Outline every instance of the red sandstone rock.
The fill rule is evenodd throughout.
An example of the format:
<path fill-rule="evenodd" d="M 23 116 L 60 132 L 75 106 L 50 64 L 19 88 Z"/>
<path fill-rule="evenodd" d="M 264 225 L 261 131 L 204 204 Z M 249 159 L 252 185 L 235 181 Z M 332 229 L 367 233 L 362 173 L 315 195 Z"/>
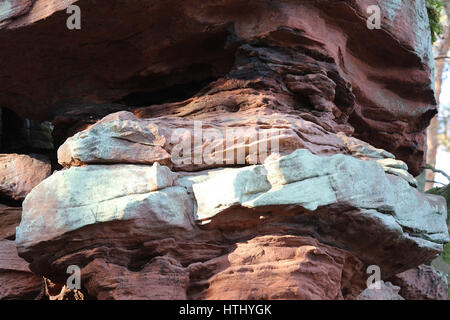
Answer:
<path fill-rule="evenodd" d="M 363 291 L 359 296 L 358 294 L 357 300 L 405 300 L 399 293 L 400 287 L 392 285 L 393 284 L 389 282 L 379 281 Z"/>
<path fill-rule="evenodd" d="M 49 176 L 51 172 L 51 166 L 48 160 L 41 156 L 37 155 L 0 154 L 0 195 L 6 196 L 15 200 L 23 200 L 30 191 L 43 180 Z"/>
<path fill-rule="evenodd" d="M 350 298 L 360 293 L 365 285 L 365 276 L 361 269 L 363 265 L 357 258 L 345 251 L 322 244 L 314 239 L 306 237 L 284 236 L 263 236 L 254 238 L 246 242 L 236 244 L 236 249 L 224 256 L 201 263 L 197 263 L 189 266 L 190 274 L 190 298 L 201 299 L 221 299 L 240 300 L 277 299 L 324 300 Z"/>
<path fill-rule="evenodd" d="M 129 112 L 114 113 L 104 118 L 96 124 L 68 139 L 58 150 L 58 160 L 61 165 L 68 166 L 101 163 L 134 163 L 151 164 L 158 162 L 179 171 L 194 171 L 216 167 L 261 164 L 272 153 L 288 154 L 300 148 L 305 148 L 316 154 L 327 155 L 338 153 L 350 153 L 346 143 L 352 138 L 343 139 L 340 135 L 327 132 L 316 124 L 294 115 L 287 115 L 260 110 L 258 115 L 252 112 L 205 116 L 199 121 L 177 117 L 161 117 L 149 119 L 138 119 Z"/>
<path fill-rule="evenodd" d="M 187 288 L 189 281 L 189 274 L 187 270 L 181 266 L 179 262 L 171 258 L 162 256 L 155 258 L 147 264 L 141 270 L 131 271 L 126 267 L 108 263 L 101 259 L 95 259 L 81 270 L 85 280 L 84 286 L 90 295 L 102 300 L 107 300 L 111 299 L 118 300 L 142 300 L 146 299 L 161 300 L 182 300 L 187 299 Z"/>
<path fill-rule="evenodd" d="M 17 250 L 14 241 L 0 240 L 0 300 L 4 299 L 8 300 L 15 299 L 34 299 L 40 296 L 44 283 L 42 278 L 31 273 L 28 267 L 28 263 L 17 255 Z"/>
<path fill-rule="evenodd" d="M 393 283 L 401 288 L 399 294 L 407 300 L 448 300 L 448 284 L 445 276 L 437 273 L 431 266 L 422 265 L 397 275 L 389 280 Z"/>
<path fill-rule="evenodd" d="M 14 236 L 16 232 L 16 227 L 20 224 L 22 209 L 15 207 L 11 207 L 0 204 L 0 239 L 4 239 L 9 238 Z"/>
<path fill-rule="evenodd" d="M 82 267 L 83 287 L 89 297 L 103 299 L 244 299 L 257 298 L 284 299 L 402 299 L 390 283 L 383 283 L 384 292 L 364 291 L 363 264 L 380 263 L 386 277 L 432 259 L 448 239 L 442 200 L 413 190 L 414 180 L 407 172 L 418 174 L 424 165 L 425 129 L 436 110 L 431 78 L 433 60 L 424 0 L 390 1 L 375 0 L 383 14 L 381 30 L 369 30 L 366 25 L 366 0 L 269 1 L 219 0 L 154 1 L 106 0 L 7 0 L 0 3 L 0 43 L 15 43 L 0 50 L 0 105 L 24 117 L 53 121 L 57 146 L 80 130 L 86 129 L 68 140 L 60 149 L 61 164 L 74 167 L 57 173 L 35 188 L 48 173 L 34 180 L 39 169 L 24 164 L 17 170 L 6 155 L 0 191 L 10 198 L 21 200 L 34 188 L 25 201 L 22 222 L 16 239 L 20 255 L 29 261 L 33 276 L 8 241 L 0 241 L 0 298 L 34 298 L 43 284 L 37 274 L 61 285 L 65 281 L 68 264 Z M 302 147 L 322 156 L 345 154 L 380 163 L 355 165 L 354 158 L 341 156 L 345 161 L 326 161 L 314 172 L 307 166 L 318 161 L 299 161 L 264 176 L 261 166 L 239 181 L 232 173 L 199 189 L 191 185 L 207 181 L 215 172 L 181 173 L 178 181 L 165 169 L 168 178 L 160 180 L 148 165 L 158 161 L 178 170 L 196 171 L 212 167 L 203 163 L 178 166 L 169 159 L 175 146 L 169 141 L 175 129 L 189 129 L 191 120 L 201 120 L 211 128 L 282 129 L 282 155 Z M 74 2 L 82 9 L 82 29 L 76 32 L 66 29 L 66 8 Z M 245 150 L 246 162 L 239 165 L 251 165 L 250 143 L 246 141 L 236 148 Z M 47 296 L 64 298 L 64 287 L 54 295 L 47 285 Z M 134 115 L 122 112 L 102 118 L 109 113 L 129 109 Z M 255 196 L 261 196 L 259 205 L 251 206 Z M 212 218 L 208 227 L 195 223 L 196 219 L 203 223 Z M 208 213 L 203 204 L 212 204 Z"/>
<path fill-rule="evenodd" d="M 164 110 L 167 101 L 184 101 L 213 79 L 222 79 L 194 97 L 199 103 L 182 103 L 167 110 L 165 116 L 172 113 L 191 116 L 214 111 L 240 111 L 250 108 L 267 108 L 286 112 L 284 101 L 291 100 L 289 109 L 303 111 L 306 120 L 314 119 L 327 130 L 354 129 L 355 136 L 393 153 L 408 164 L 412 174 L 418 174 L 423 166 L 425 141 L 424 130 L 436 110 L 431 81 L 431 44 L 424 1 L 403 1 L 399 4 L 377 0 L 383 15 L 381 30 L 369 30 L 366 25 L 366 1 L 286 1 L 258 2 L 218 0 L 200 4 L 196 1 L 159 1 L 150 6 L 140 1 L 117 0 L 113 7 L 108 0 L 84 0 L 74 1 L 36 0 L 32 7 L 29 1 L 8 0 L 4 4 L 9 6 L 0 17 L 0 43 L 14 42 L 14 46 L 6 46 L 0 54 L 0 104 L 24 116 L 64 123 L 64 128 L 80 128 L 86 120 L 78 116 L 84 107 L 121 102 L 125 107 L 164 104 L 148 114 Z M 68 16 L 63 10 L 74 2 L 82 9 L 82 29 L 74 33 L 65 27 Z M 45 61 L 52 61 L 50 69 Z M 71 110 L 76 112 L 71 119 Z"/>
<path fill-rule="evenodd" d="M 181 242 L 177 253 L 167 248 L 167 243 L 159 242 L 154 244 L 159 248 L 161 255 L 152 259 L 140 266 L 135 265 L 131 267 L 126 258 L 127 254 L 124 249 L 119 249 L 124 255 L 118 261 L 111 253 L 107 256 L 100 250 L 90 250 L 73 255 L 64 257 L 59 263 L 65 264 L 76 262 L 82 254 L 85 260 L 94 259 L 81 269 L 83 290 L 92 298 L 102 299 L 160 299 L 164 300 L 179 299 L 342 299 L 354 299 L 364 288 L 366 279 L 362 269 L 363 263 L 348 252 L 322 244 L 316 240 L 308 237 L 284 236 L 261 236 L 228 247 L 226 254 L 220 256 L 220 251 L 208 258 L 208 243 Z M 191 255 L 188 247 L 194 245 L 197 257 Z M 195 262 L 203 252 L 204 262 Z M 150 242 L 146 250 L 155 250 L 156 246 L 151 249 Z"/>

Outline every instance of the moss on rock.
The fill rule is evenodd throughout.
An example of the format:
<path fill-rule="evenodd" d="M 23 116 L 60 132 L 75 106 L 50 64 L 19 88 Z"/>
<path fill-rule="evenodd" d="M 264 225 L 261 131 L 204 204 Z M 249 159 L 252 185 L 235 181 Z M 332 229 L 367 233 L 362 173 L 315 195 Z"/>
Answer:
<path fill-rule="evenodd" d="M 438 188 L 434 188 L 427 191 L 427 193 L 434 194 L 442 196 L 446 199 L 447 205 L 447 223 L 450 223 L 450 184 L 445 187 Z M 445 247 L 444 249 L 443 258 L 447 263 L 450 263 L 450 243 L 448 243 Z"/>
<path fill-rule="evenodd" d="M 443 31 L 443 26 L 440 19 L 444 7 L 443 3 L 439 0 L 426 0 L 426 5 L 429 18 L 430 27 L 432 38 L 432 42 L 435 42 L 442 33 Z"/>

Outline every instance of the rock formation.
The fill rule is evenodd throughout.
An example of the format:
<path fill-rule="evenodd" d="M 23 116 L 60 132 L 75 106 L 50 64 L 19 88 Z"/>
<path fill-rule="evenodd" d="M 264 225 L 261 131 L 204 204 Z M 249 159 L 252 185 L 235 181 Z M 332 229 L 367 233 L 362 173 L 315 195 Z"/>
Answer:
<path fill-rule="evenodd" d="M 399 296 L 400 287 L 392 285 L 393 284 L 389 282 L 379 281 L 379 282 L 365 289 L 357 298 L 357 300 L 405 300 L 400 294 Z"/>
<path fill-rule="evenodd" d="M 433 61 L 425 1 L 373 0 L 382 12 L 381 29 L 367 28 L 368 1 L 294 0 L 260 1 L 229 0 L 199 1 L 141 1 L 73 0 L 64 2 L 45 0 L 6 0 L 0 8 L 0 43 L 15 43 L 0 52 L 0 104 L 3 108 L 2 141 L 10 134 L 6 119 L 21 118 L 34 124 L 22 127 L 41 133 L 39 139 L 19 138 L 2 149 L 0 192 L 5 199 L 0 209 L 0 245 L 0 271 L 20 273 L 27 280 L 17 288 L 0 276 L 1 298 L 39 298 L 44 294 L 51 299 L 173 299 L 447 299 L 441 285 L 433 286 L 436 276 L 426 265 L 442 252 L 449 239 L 445 198 L 419 192 L 415 178 L 424 168 L 425 130 L 436 111 L 432 79 Z M 68 30 L 66 8 L 75 3 L 82 11 L 81 30 Z M 72 292 L 65 285 L 70 265 L 80 268 L 81 287 Z M 380 291 L 368 285 L 368 266 L 380 268 Z M 49 156 L 49 161 L 35 156 L 36 152 Z M 10 248 L 14 239 L 19 256 Z M 48 141 L 47 131 L 52 129 L 53 141 Z M 11 145 L 24 144 L 19 153 Z M 412 289 L 425 284 L 431 289 Z"/>
<path fill-rule="evenodd" d="M 397 275 L 391 279 L 392 283 L 393 283 L 401 288 L 400 293 L 406 300 L 446 300 L 448 296 L 448 285 L 446 277 L 433 269 L 431 266 L 422 265 L 404 272 Z"/>

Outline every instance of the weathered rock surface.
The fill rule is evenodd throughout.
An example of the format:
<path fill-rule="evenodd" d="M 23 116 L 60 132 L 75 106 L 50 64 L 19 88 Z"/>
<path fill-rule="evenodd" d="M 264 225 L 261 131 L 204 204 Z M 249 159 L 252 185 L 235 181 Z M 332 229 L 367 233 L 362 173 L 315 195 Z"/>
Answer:
<path fill-rule="evenodd" d="M 448 300 L 448 285 L 446 277 L 434 270 L 431 266 L 423 265 L 406 271 L 390 279 L 393 284 L 400 287 L 400 295 L 407 300 Z"/>
<path fill-rule="evenodd" d="M 125 220 L 144 220 L 150 229 L 181 228 L 187 231 L 192 229 L 190 221 L 193 208 L 193 204 L 185 188 L 174 186 L 174 174 L 167 168 L 156 163 L 152 166 L 126 165 L 90 166 L 59 171 L 43 182 L 30 193 L 23 204 L 22 222 L 17 231 L 16 240 L 21 245 L 33 244 L 54 239 L 63 234 L 83 227 L 87 225 L 110 221 Z"/>
<path fill-rule="evenodd" d="M 208 261 L 190 265 L 190 298 L 201 299 L 257 300 L 262 299 L 330 300 L 341 299 L 345 298 L 352 299 L 364 288 L 365 284 L 361 261 L 345 251 L 322 244 L 316 240 L 308 237 L 290 236 L 263 236 L 254 238 L 246 242 L 237 244 L 235 250 L 228 254 Z"/>
<path fill-rule="evenodd" d="M 51 174 L 51 166 L 49 161 L 44 157 L 37 155 L 2 154 L 0 154 L 0 195 L 17 200 L 23 200 L 32 189 Z"/>
<path fill-rule="evenodd" d="M 24 201 L 22 219 L 16 238 L 20 254 L 30 262 L 33 270 L 46 276 L 49 270 L 57 269 L 61 261 L 52 261 L 56 251 L 62 257 L 70 250 L 69 260 L 74 259 L 83 266 L 96 255 L 83 259 L 85 248 L 98 241 L 126 247 L 139 245 L 145 251 L 145 243 L 168 237 L 175 239 L 174 247 L 184 246 L 177 241 L 190 243 L 195 238 L 212 240 L 219 248 L 224 245 L 224 235 L 218 235 L 216 230 L 226 234 L 227 241 L 247 239 L 263 234 L 307 235 L 349 250 L 366 263 L 380 265 L 384 276 L 393 275 L 430 260 L 442 251 L 443 244 L 448 240 L 448 231 L 445 222 L 446 207 L 443 198 L 419 193 L 404 180 L 395 176 L 385 174 L 381 166 L 374 161 L 361 161 L 350 156 L 338 155 L 329 157 L 312 155 L 308 150 L 300 149 L 285 157 L 270 156 L 263 165 L 246 167 L 239 169 L 219 169 L 191 174 L 182 172 L 179 179 L 167 168 L 156 163 L 152 166 L 140 165 L 90 165 L 83 167 L 74 167 L 56 173 L 36 187 Z M 197 262 L 183 256 L 184 249 L 178 249 L 177 259 L 187 259 L 192 263 Z M 194 219 L 203 224 L 209 222 L 206 230 L 195 225 Z M 71 249 L 71 239 L 82 239 Z M 102 232 L 103 228 L 115 230 L 114 234 Z M 123 266 L 123 260 L 132 258 L 117 257 Z M 202 241 L 198 240 L 197 245 L 204 250 Z M 51 257 L 46 251 L 51 246 Z"/>
<path fill-rule="evenodd" d="M 274 152 L 288 154 L 299 148 L 306 148 L 319 155 L 342 153 L 350 153 L 345 141 L 355 138 L 348 138 L 344 141 L 340 135 L 329 133 L 316 124 L 294 115 L 274 114 L 228 114 L 218 117 L 203 118 L 197 121 L 178 117 L 163 117 L 148 119 L 137 119 L 131 112 L 119 112 L 108 116 L 89 128 L 68 139 L 58 150 L 59 163 L 65 166 L 101 163 L 139 163 L 152 164 L 156 161 L 169 166 L 176 170 L 185 170 L 190 171 L 216 167 L 262 163 L 268 155 Z"/>
<path fill-rule="evenodd" d="M 173 299 L 182 300 L 187 299 L 187 289 L 189 282 L 189 272 L 177 260 L 164 256 L 162 257 L 156 257 L 137 272 L 129 270 L 127 267 L 108 263 L 102 259 L 96 259 L 89 263 L 82 271 L 85 277 L 85 287 L 89 294 L 103 300 L 111 300 L 109 299 L 122 300 L 130 299 L 139 300 L 169 300 Z"/>
<path fill-rule="evenodd" d="M 197 203 L 196 220 L 216 224 L 219 228 L 247 226 L 256 223 L 261 215 L 265 218 L 286 215 L 298 215 L 298 220 L 307 220 L 303 224 L 315 226 L 315 231 L 330 241 L 335 241 L 355 252 L 366 261 L 370 261 L 383 267 L 383 272 L 389 274 L 400 266 L 414 265 L 421 260 L 427 261 L 441 251 L 444 243 L 448 242 L 448 231 L 445 223 L 446 215 L 446 206 L 442 198 L 427 196 L 410 187 L 407 182 L 394 176 L 385 174 L 380 166 L 374 162 L 362 161 L 343 155 L 321 157 L 310 154 L 307 150 L 298 150 L 288 156 L 277 159 L 268 158 L 263 166 L 256 166 L 239 169 L 228 169 L 212 172 L 206 177 L 196 177 L 192 187 Z M 393 252 L 403 252 L 402 246 L 408 249 L 411 255 L 400 257 Z M 379 233 L 368 231 L 367 224 L 372 229 L 381 228 Z"/>
<path fill-rule="evenodd" d="M 10 238 L 14 236 L 16 232 L 16 227 L 20 224 L 22 209 L 19 207 L 11 207 L 4 205 L 0 204 L 0 239 L 5 239 Z"/>
<path fill-rule="evenodd" d="M 286 155 L 300 148 L 305 148 L 317 155 L 350 154 L 359 159 L 377 161 L 386 172 L 401 177 L 413 186 L 417 185 L 413 176 L 409 174 L 407 165 L 385 150 L 376 148 L 354 137 L 347 137 L 342 131 L 336 134 L 328 132 L 316 124 L 294 115 L 275 114 L 230 114 L 216 118 L 212 116 L 196 120 L 174 117 L 161 117 L 149 119 L 139 119 L 130 112 L 122 111 L 107 116 L 88 128 L 69 138 L 58 150 L 58 159 L 60 164 L 66 167 L 102 163 L 134 163 L 151 164 L 158 162 L 177 170 L 193 171 L 217 167 L 256 164 L 262 164 L 271 153 Z"/>
<path fill-rule="evenodd" d="M 383 17 L 381 29 L 369 30 L 366 25 L 368 3 L 364 1 L 289 1 L 259 2 L 215 0 L 200 5 L 195 1 L 154 1 L 151 5 L 138 1 L 118 0 L 113 7 L 108 0 L 53 1 L 49 0 L 25 1 L 3 1 L 0 19 L 0 43 L 15 42 L 0 53 L 0 104 L 12 108 L 21 116 L 44 120 L 56 119 L 64 108 L 65 114 L 87 104 L 102 106 L 117 102 L 127 105 L 143 106 L 163 104 L 146 110 L 146 114 L 181 115 L 192 117 L 209 112 L 239 111 L 254 108 L 279 111 L 296 110 L 332 131 L 341 127 L 354 132 L 355 136 L 395 154 L 397 158 L 406 162 L 413 174 L 419 174 L 424 158 L 424 130 L 436 110 L 431 78 L 433 60 L 425 1 L 374 1 L 380 6 Z M 80 6 L 83 14 L 81 30 L 71 31 L 65 27 L 68 16 L 64 10 L 73 3 Z M 215 79 L 219 79 L 198 95 L 193 97 L 198 90 Z M 52 61 L 52 68 L 48 68 L 43 61 Z M 72 123 L 75 127 L 79 120 L 74 118 Z M 248 15 L 239 12 L 253 12 Z"/>
<path fill-rule="evenodd" d="M 80 297 L 115 299 L 403 299 L 389 282 L 380 282 L 382 290 L 365 289 L 367 265 L 379 265 L 383 281 L 434 259 L 449 239 L 444 198 L 417 192 L 414 176 L 423 171 L 426 127 L 436 111 L 432 80 L 433 62 L 425 1 L 376 0 L 383 16 L 381 29 L 368 29 L 366 0 L 271 1 L 215 0 L 205 2 L 172 0 L 165 1 L 105 0 L 7 0 L 0 3 L 0 43 L 13 43 L 0 52 L 0 105 L 27 119 L 52 121 L 59 162 L 65 168 L 49 176 L 49 164 L 34 169 L 34 162 L 18 168 L 11 155 L 0 156 L 0 193 L 13 200 L 24 200 L 22 218 L 15 237 L 19 255 L 30 263 L 29 270 L 22 266 L 9 242 L 4 242 L 7 297 L 35 295 L 19 281 L 20 292 L 16 294 L 9 273 L 44 276 L 56 286 L 44 290 L 49 296 L 64 299 L 68 265 L 78 265 L 83 276 Z M 74 2 L 82 8 L 82 30 L 67 30 L 65 8 Z M 434 278 L 427 274 L 413 281 L 429 284 Z M 3 233 L 12 240 L 9 221 Z"/>
<path fill-rule="evenodd" d="M 400 287 L 392 285 L 393 284 L 389 282 L 379 281 L 363 291 L 357 298 L 357 300 L 405 300 L 400 294 L 399 296 Z"/>
<path fill-rule="evenodd" d="M 31 272 L 28 267 L 28 263 L 17 255 L 17 250 L 14 241 L 4 240 L 0 240 L 0 300 L 25 299 L 34 299 L 40 296 L 44 283 L 42 278 L 32 273 Z"/>

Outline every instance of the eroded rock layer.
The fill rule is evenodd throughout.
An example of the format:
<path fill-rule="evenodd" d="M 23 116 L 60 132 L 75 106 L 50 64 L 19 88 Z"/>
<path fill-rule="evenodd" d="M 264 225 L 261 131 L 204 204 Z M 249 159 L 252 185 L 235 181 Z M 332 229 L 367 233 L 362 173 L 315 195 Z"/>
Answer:
<path fill-rule="evenodd" d="M 376 1 L 382 12 L 382 29 L 369 30 L 366 25 L 368 3 L 364 1 L 271 1 L 216 0 L 200 3 L 196 1 L 138 1 L 118 0 L 112 7 L 107 0 L 52 1 L 48 0 L 24 1 L 7 0 L 2 8 L 0 18 L 0 43 L 14 40 L 14 46 L 6 46 L 0 54 L 0 104 L 26 117 L 53 120 L 67 128 L 77 127 L 89 121 L 89 115 L 99 117 L 93 105 L 105 116 L 105 110 L 117 111 L 117 102 L 125 108 L 188 99 L 212 79 L 220 79 L 192 99 L 173 105 L 151 108 L 146 114 L 154 114 L 194 116 L 214 111 L 233 112 L 256 108 L 305 114 L 306 120 L 313 119 L 328 131 L 353 130 L 355 135 L 394 154 L 407 163 L 414 174 L 418 174 L 423 164 L 425 139 L 424 130 L 436 110 L 431 81 L 432 59 L 428 21 L 424 1 Z M 73 31 L 65 28 L 68 15 L 63 10 L 72 3 L 80 6 L 83 16 L 81 30 Z"/>
<path fill-rule="evenodd" d="M 250 267 L 255 276 L 233 271 L 233 267 L 244 268 L 240 261 L 260 254 L 252 252 L 252 243 L 270 247 L 263 251 L 268 263 L 275 263 L 285 254 L 301 266 L 313 264 L 297 262 L 293 258 L 302 252 L 302 240 L 295 250 L 296 239 L 316 239 L 315 246 L 331 245 L 340 249 L 330 254 L 341 269 L 337 274 L 342 276 L 344 272 L 342 258 L 351 252 L 356 283 L 364 283 L 363 265 L 377 264 L 383 271 L 383 276 L 388 277 L 433 259 L 448 240 L 445 199 L 419 193 L 405 179 L 385 173 L 381 165 L 373 160 L 359 160 L 347 155 L 316 156 L 304 149 L 299 149 L 287 156 L 272 155 L 261 165 L 202 171 L 194 174 L 186 172 L 175 173 L 155 161 L 154 166 L 122 164 L 74 167 L 57 172 L 33 189 L 24 202 L 22 221 L 17 230 L 16 242 L 21 256 L 29 261 L 34 272 L 56 278 L 63 276 L 66 265 L 86 266 L 88 275 L 87 290 L 97 297 L 124 298 L 126 292 L 136 298 L 169 298 L 171 292 L 179 292 L 181 298 L 192 297 L 217 298 L 223 294 L 231 299 L 252 298 L 318 298 L 331 299 L 343 297 L 342 278 L 332 279 L 334 290 L 325 287 L 305 289 L 304 280 L 298 280 L 304 284 L 287 290 L 284 283 L 276 282 L 270 291 L 257 274 L 266 262 L 257 260 Z M 155 270 L 171 269 L 169 280 L 159 279 L 162 291 L 135 288 L 137 281 L 155 283 Z M 269 273 L 263 272 L 271 282 L 286 271 L 274 266 Z M 237 284 L 254 280 L 251 294 Z M 226 290 L 220 279 L 228 279 L 226 283 L 236 282 L 237 288 Z M 210 278 L 193 281 L 199 275 L 210 274 Z M 109 269 L 115 274 L 112 279 L 105 277 Z M 107 293 L 104 288 L 117 287 L 121 288 Z M 297 272 L 309 274 L 303 266 Z M 310 259 L 305 247 L 304 259 Z M 344 293 L 358 289 L 350 287 Z M 320 268 L 329 268 L 321 262 Z M 175 274 L 178 280 L 172 283 Z"/>

